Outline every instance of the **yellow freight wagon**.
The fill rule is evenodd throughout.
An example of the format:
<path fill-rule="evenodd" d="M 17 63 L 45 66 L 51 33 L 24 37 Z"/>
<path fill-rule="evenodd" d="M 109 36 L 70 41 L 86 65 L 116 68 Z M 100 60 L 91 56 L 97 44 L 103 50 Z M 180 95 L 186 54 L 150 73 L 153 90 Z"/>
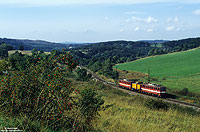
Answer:
<path fill-rule="evenodd" d="M 141 85 L 139 85 L 143 83 L 141 82 L 135 82 L 137 83 L 132 83 L 132 89 L 135 90 L 139 91 L 140 93 L 141 89 Z"/>
<path fill-rule="evenodd" d="M 132 89 L 136 90 L 137 88 L 137 84 L 136 83 L 132 83 Z"/>
<path fill-rule="evenodd" d="M 141 86 L 140 83 L 137 83 L 137 89 L 140 93 L 141 90 Z"/>

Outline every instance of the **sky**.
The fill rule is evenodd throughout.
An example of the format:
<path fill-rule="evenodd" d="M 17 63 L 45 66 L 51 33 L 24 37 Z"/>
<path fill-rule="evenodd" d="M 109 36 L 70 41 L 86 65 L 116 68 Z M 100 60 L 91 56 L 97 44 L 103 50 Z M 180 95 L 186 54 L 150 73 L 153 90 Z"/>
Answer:
<path fill-rule="evenodd" d="M 54 42 L 95 42 L 117 40 L 129 40 L 133 41 L 142 40 L 173 40 L 198 37 L 200 36 L 200 0 L 0 0 L 0 38 L 28 39 L 39 40 L 44 40 Z"/>

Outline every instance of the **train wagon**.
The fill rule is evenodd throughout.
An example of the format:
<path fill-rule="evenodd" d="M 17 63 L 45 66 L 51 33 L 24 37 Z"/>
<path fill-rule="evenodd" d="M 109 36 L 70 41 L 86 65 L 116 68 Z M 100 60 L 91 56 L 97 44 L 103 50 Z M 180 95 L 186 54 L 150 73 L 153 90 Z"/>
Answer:
<path fill-rule="evenodd" d="M 141 92 L 141 85 L 144 83 L 140 82 L 135 82 L 133 83 L 132 84 L 132 90 L 134 90 L 138 92 Z"/>
<path fill-rule="evenodd" d="M 124 80 L 119 80 L 119 87 L 125 88 L 130 90 L 134 90 L 140 92 L 141 90 L 141 84 L 144 84 L 141 82 L 137 82 L 136 80 L 132 80 L 122 79 Z"/>
<path fill-rule="evenodd" d="M 119 87 L 125 88 L 131 90 L 132 88 L 132 83 L 135 83 L 132 81 L 128 81 L 130 80 L 122 79 L 124 80 L 119 80 Z"/>
<path fill-rule="evenodd" d="M 142 84 L 141 87 L 141 91 L 142 93 L 146 93 L 151 95 L 155 95 L 161 97 L 167 96 L 166 95 L 166 87 L 160 85 L 148 83 L 146 84 Z"/>
<path fill-rule="evenodd" d="M 121 79 L 123 80 L 119 80 L 119 87 L 120 87 L 131 90 L 136 91 L 142 93 L 148 94 L 160 97 L 165 97 L 166 95 L 166 87 L 160 85 L 148 83 L 138 82 L 134 80 Z"/>

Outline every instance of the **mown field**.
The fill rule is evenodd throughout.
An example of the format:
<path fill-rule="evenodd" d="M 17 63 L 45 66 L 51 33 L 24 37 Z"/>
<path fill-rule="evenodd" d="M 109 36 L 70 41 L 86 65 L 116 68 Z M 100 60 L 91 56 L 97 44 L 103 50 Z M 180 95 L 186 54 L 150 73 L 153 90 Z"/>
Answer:
<path fill-rule="evenodd" d="M 127 63 L 116 65 L 117 68 L 121 70 L 134 71 L 145 73 L 147 74 L 149 69 L 150 73 L 150 76 L 154 78 L 154 82 L 161 84 L 168 87 L 169 88 L 175 90 L 180 90 L 184 88 L 188 88 L 190 91 L 195 92 L 200 92 L 200 49 L 199 48 L 193 50 L 181 52 L 173 53 L 165 55 L 156 56 L 144 58 L 139 60 Z"/>
<path fill-rule="evenodd" d="M 27 51 L 23 50 L 25 51 L 15 50 L 10 50 L 12 51 L 8 51 L 9 56 L 10 55 L 13 54 L 17 51 L 20 53 L 30 55 L 33 53 L 31 51 Z M 50 54 L 50 52 L 43 52 L 46 54 Z"/>

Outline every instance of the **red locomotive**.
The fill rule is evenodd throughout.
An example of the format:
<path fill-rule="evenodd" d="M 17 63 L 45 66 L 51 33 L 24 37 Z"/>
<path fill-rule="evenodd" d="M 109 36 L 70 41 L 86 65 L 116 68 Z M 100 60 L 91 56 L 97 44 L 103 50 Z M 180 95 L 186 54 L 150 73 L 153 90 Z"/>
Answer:
<path fill-rule="evenodd" d="M 138 81 L 132 80 L 133 81 L 124 79 L 123 80 L 119 80 L 119 87 L 125 88 L 131 90 L 137 91 L 138 92 L 152 95 L 160 97 L 165 97 L 166 95 L 166 87 L 160 85 L 148 83 L 136 82 Z"/>

